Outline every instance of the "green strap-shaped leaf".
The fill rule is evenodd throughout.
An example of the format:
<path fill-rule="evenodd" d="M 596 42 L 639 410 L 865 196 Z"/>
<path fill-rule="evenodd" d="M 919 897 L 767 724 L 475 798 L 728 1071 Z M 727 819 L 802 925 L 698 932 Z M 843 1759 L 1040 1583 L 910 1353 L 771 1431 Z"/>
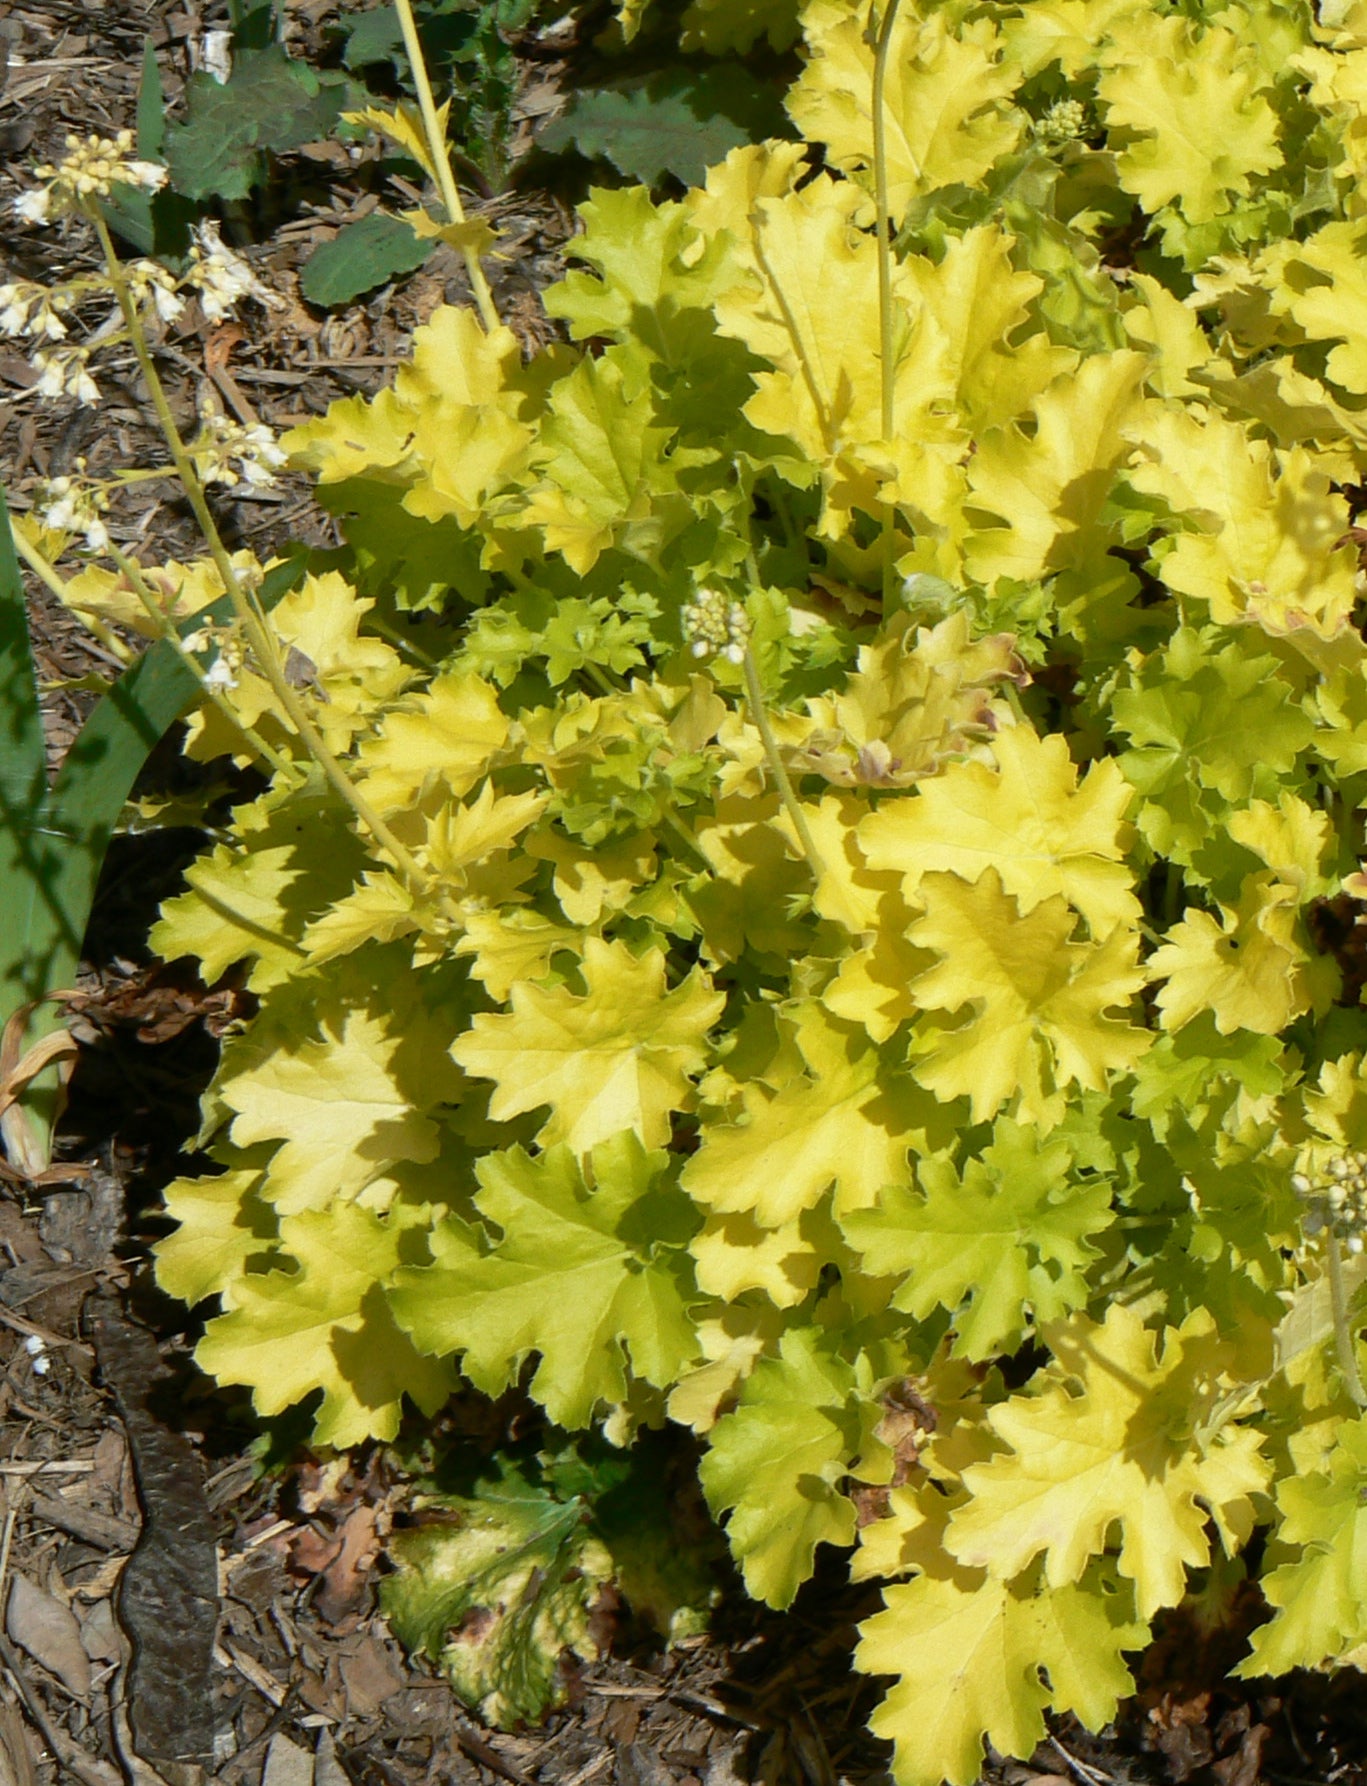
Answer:
<path fill-rule="evenodd" d="M 46 776 L 43 734 L 26 619 L 25 599 L 3 494 L 0 490 L 0 1026 L 24 1004 L 36 1004 L 23 1039 L 29 1046 L 61 1025 L 60 1008 L 44 995 L 72 986 L 105 852 L 135 781 L 153 747 L 196 697 L 197 681 L 164 641 L 153 645 L 99 700 L 70 748 L 50 792 Z M 37 1080 L 25 1099 L 32 1128 L 41 1132 L 41 1151 L 46 1152 L 56 1111 L 56 1087 Z M 264 579 L 261 598 L 272 606 L 301 572 L 302 561 L 296 557 L 277 567 Z M 193 623 L 230 618 L 230 603 L 226 597 Z"/>

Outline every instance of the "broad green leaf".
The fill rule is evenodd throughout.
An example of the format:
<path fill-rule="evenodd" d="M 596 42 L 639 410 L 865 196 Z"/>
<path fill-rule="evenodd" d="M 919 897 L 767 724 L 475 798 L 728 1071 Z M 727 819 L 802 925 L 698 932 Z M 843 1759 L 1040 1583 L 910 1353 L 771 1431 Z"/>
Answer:
<path fill-rule="evenodd" d="M 584 1168 L 563 1145 L 533 1159 L 520 1149 L 485 1156 L 479 1163 L 476 1208 L 501 1234 L 487 1249 L 465 1225 L 451 1222 L 433 1231 L 434 1265 L 401 1272 L 390 1299 L 400 1321 L 425 1352 L 459 1353 L 465 1375 L 487 1393 L 500 1394 L 532 1352 L 540 1356 L 530 1389 L 559 1425 L 578 1428 L 626 1397 L 631 1375 L 665 1389 L 697 1358 L 684 1247 L 697 1217 L 665 1175 L 667 1155 L 646 1153 L 634 1134 L 626 1133 L 593 1147 Z"/>
<path fill-rule="evenodd" d="M 751 1594 L 773 1606 L 786 1608 L 811 1572 L 818 1543 L 849 1545 L 855 1533 L 855 1506 L 838 1487 L 872 1437 L 878 1410 L 860 1402 L 854 1367 L 836 1344 L 809 1328 L 793 1328 L 781 1338 L 778 1357 L 760 1361 L 742 1387 L 739 1406 L 713 1426 L 700 1474 L 713 1512 L 727 1514 L 727 1536 Z"/>

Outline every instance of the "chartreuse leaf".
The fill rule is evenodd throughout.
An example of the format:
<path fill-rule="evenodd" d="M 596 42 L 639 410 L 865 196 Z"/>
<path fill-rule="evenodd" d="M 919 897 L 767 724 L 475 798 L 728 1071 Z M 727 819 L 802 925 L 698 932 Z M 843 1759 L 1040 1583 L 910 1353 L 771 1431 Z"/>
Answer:
<path fill-rule="evenodd" d="M 709 1449 L 700 1468 L 703 1486 L 714 1512 L 728 1514 L 727 1536 L 751 1594 L 771 1605 L 785 1608 L 811 1573 L 817 1544 L 849 1545 L 855 1531 L 855 1505 L 837 1486 L 871 1443 L 879 1408 L 859 1395 L 857 1369 L 833 1338 L 800 1326 L 782 1335 L 778 1356 L 760 1361 L 742 1387 L 739 1405 L 712 1428 Z"/>
<path fill-rule="evenodd" d="M 795 1036 L 808 1070 L 772 1093 L 761 1082 L 746 1088 L 744 1119 L 733 1124 L 706 1126 L 701 1147 L 685 1165 L 683 1186 L 696 1201 L 721 1213 L 750 1211 L 764 1227 L 779 1228 L 813 1205 L 834 1184 L 837 1208 L 847 1210 L 872 1206 L 886 1186 L 907 1182 L 907 1147 L 939 1124 L 933 1103 L 905 1081 L 856 1028 L 813 1006 L 800 1014 Z"/>
<path fill-rule="evenodd" d="M 1030 1313 L 1038 1323 L 1053 1320 L 1085 1304 L 1089 1292 L 1083 1269 L 1098 1251 L 1089 1241 L 1111 1223 L 1109 1184 L 1080 1182 L 1070 1174 L 1074 1156 L 1058 1134 L 1042 1142 L 1037 1132 L 1003 1118 L 996 1123 L 996 1140 L 959 1172 L 945 1156 L 918 1159 L 915 1190 L 893 1184 L 882 1192 L 877 1207 L 852 1211 L 840 1224 L 872 1275 L 905 1274 L 892 1304 L 923 1321 L 939 1306 L 954 1316 L 956 1353 L 977 1361 L 1015 1350 L 1025 1337 Z"/>
<path fill-rule="evenodd" d="M 1249 193 L 1252 176 L 1266 174 L 1281 165 L 1278 117 L 1261 90 L 1271 84 L 1249 45 L 1224 25 L 1196 26 L 1181 16 L 1156 17 L 1147 14 L 1115 29 L 1098 90 L 1113 145 L 1121 146 L 1116 166 L 1121 185 L 1136 196 L 1150 215 L 1175 202 L 1188 222 L 1203 223 L 1230 209 L 1231 198 Z"/>
<path fill-rule="evenodd" d="M 1317 987 L 1307 970 L 1311 957 L 1296 932 L 1301 891 L 1267 871 L 1247 876 L 1236 905 L 1219 905 L 1218 916 L 1191 908 L 1148 960 L 1150 976 L 1166 981 L 1156 996 L 1165 1029 L 1176 1030 L 1208 1012 L 1222 1036 L 1241 1029 L 1274 1036 L 1311 1005 Z"/>
<path fill-rule="evenodd" d="M 448 1363 L 422 1355 L 395 1324 L 382 1289 L 399 1262 L 413 1215 L 382 1215 L 345 1203 L 281 1219 L 279 1241 L 295 1267 L 248 1275 L 235 1281 L 227 1311 L 209 1322 L 197 1353 L 202 1367 L 223 1381 L 251 1386 L 257 1412 L 270 1416 L 323 1390 L 315 1418 L 318 1443 L 345 1448 L 371 1438 L 391 1439 L 397 1434 L 404 1395 L 430 1416 L 446 1400 L 456 1380 Z"/>
<path fill-rule="evenodd" d="M 1252 1496 L 1265 1488 L 1271 1467 L 1259 1454 L 1263 1435 L 1229 1422 L 1198 1451 L 1191 1442 L 1204 1412 L 1212 1407 L 1230 1357 L 1208 1313 L 1198 1310 L 1178 1329 L 1166 1329 L 1161 1347 L 1134 1311 L 1113 1303 L 1101 1324 L 1079 1314 L 1049 1332 L 1057 1362 L 1040 1375 L 1033 1393 L 1015 1395 L 989 1411 L 988 1420 L 1008 1450 L 963 1472 L 970 1499 L 950 1516 L 945 1546 L 957 1561 L 1008 1582 L 1043 1552 L 1046 1581 L 1056 1589 L 1081 1580 L 1089 1558 L 1102 1553 L 1116 1524 L 1120 1531 L 1119 1572 L 1135 1584 L 1138 1609 L 1145 1619 L 1182 1598 L 1186 1569 L 1203 1567 L 1211 1558 L 1206 1519 L 1211 1515 L 1228 1548 L 1241 1543 L 1253 1526 Z"/>
<path fill-rule="evenodd" d="M 599 1653 L 591 1631 L 591 1614 L 614 1574 L 611 1554 L 585 1522 L 585 1504 L 577 1497 L 561 1498 L 506 1466 L 495 1479 L 481 1481 L 474 1496 L 425 1496 L 419 1511 L 436 1515 L 390 1537 L 389 1550 L 398 1570 L 381 1584 L 382 1605 L 401 1641 L 436 1661 L 462 1703 L 498 1729 L 539 1721 L 565 1697 L 567 1682 L 560 1665 L 566 1652 L 593 1661 Z"/>
<path fill-rule="evenodd" d="M 1121 1652 L 1144 1644 L 1147 1628 L 1132 1617 L 1129 1593 L 1117 1590 L 1110 1570 L 1103 1564 L 1090 1564 L 1082 1584 L 1052 1588 L 1028 1576 L 1013 1584 L 942 1566 L 884 1591 L 886 1609 L 864 1623 L 856 1659 L 863 1672 L 898 1677 L 870 1722 L 874 1733 L 895 1745 L 894 1775 L 905 1786 L 969 1786 L 981 1776 L 985 1739 L 1001 1753 L 1030 1754 L 1045 1734 L 1044 1710 L 1074 1711 L 1089 1728 L 1098 1729 L 1115 1715 L 1119 1700 L 1134 1689 Z"/>
<path fill-rule="evenodd" d="M 997 25 L 988 17 L 967 22 L 942 12 L 910 6 L 903 8 L 894 27 L 885 100 L 885 127 L 888 138 L 888 201 L 893 219 L 901 217 L 913 199 L 950 184 L 972 185 L 1018 143 L 1023 119 L 1008 102 L 1020 80 L 1020 70 L 1003 59 Z M 809 61 L 786 101 L 792 118 L 807 138 L 824 143 L 828 161 L 847 173 L 867 173 L 871 167 L 873 48 L 863 14 L 828 2 L 810 6 L 804 25 Z"/>
<path fill-rule="evenodd" d="M 637 960 L 624 943 L 588 938 L 584 946 L 583 993 L 521 981 L 511 988 L 509 1013 L 481 1014 L 451 1048 L 452 1057 L 468 1072 L 497 1082 L 489 1113 L 497 1121 L 548 1105 L 552 1111 L 537 1139 L 546 1147 L 564 1141 L 579 1155 L 627 1128 L 633 1129 L 649 1149 L 667 1140 L 669 1114 L 691 1103 L 690 1075 L 706 1061 L 701 1038 L 721 1014 L 725 996 L 710 990 L 705 976 L 697 970 L 671 992 L 666 990 L 664 954 L 653 948 Z"/>
<path fill-rule="evenodd" d="M 1352 607 L 1355 560 L 1343 540 L 1349 512 L 1342 497 L 1331 493 L 1326 473 L 1306 448 L 1294 445 L 1283 452 L 1250 437 L 1242 426 L 1196 404 L 1187 409 L 1153 406 L 1128 430 L 1139 451 L 1126 479 L 1135 489 L 1160 498 L 1187 521 L 1184 530 L 1171 535 L 1157 549 L 1160 576 L 1169 589 L 1207 605 L 1211 619 L 1226 626 L 1248 619 L 1275 636 L 1305 625 L 1328 639 L 1340 629 Z"/>
<path fill-rule="evenodd" d="M 1185 627 L 1178 630 L 1163 650 L 1143 659 L 1135 654 L 1111 703 L 1116 727 L 1131 743 L 1118 759 L 1122 774 L 1144 797 L 1137 810 L 1137 825 L 1156 853 L 1192 866 L 1217 821 L 1256 792 L 1269 791 L 1289 772 L 1313 736 L 1313 725 L 1277 671 L 1276 659 L 1237 640 L 1222 644 L 1217 633 Z"/>
<path fill-rule="evenodd" d="M 927 913 L 910 928 L 912 942 L 940 954 L 939 962 L 915 981 L 914 994 L 923 1007 L 952 1014 L 958 1027 L 924 1029 L 917 1045 L 916 1077 L 943 1099 L 968 1096 L 975 1120 L 987 1120 L 1015 1096 L 1020 1114 L 1047 1127 L 1063 1118 L 1066 1088 L 1102 1089 L 1109 1073 L 1131 1067 L 1149 1047 L 1150 1037 L 1122 1015 L 1146 977 L 1138 961 L 1138 936 L 1120 926 L 1097 945 L 1070 941 L 1076 917 L 1062 898 L 1053 895 L 1026 913 L 1003 891 L 997 870 L 989 868 L 972 886 L 951 873 L 928 874 L 920 885 Z"/>
<path fill-rule="evenodd" d="M 1006 728 L 992 741 L 993 767 L 981 762 L 950 763 L 942 774 L 922 782 L 916 797 L 885 803 L 860 826 L 859 840 L 871 868 L 901 871 L 907 899 L 915 901 L 924 876 L 946 871 L 972 883 L 990 868 L 1024 913 L 1059 895 L 1083 915 L 1095 937 L 1136 921 L 1140 908 L 1125 855 L 1130 833 L 1124 817 L 1132 795 L 1114 762 L 1096 762 L 1081 779 L 1061 736 L 1040 739 L 1027 725 Z"/>
<path fill-rule="evenodd" d="M 157 1282 L 166 1293 L 194 1306 L 242 1276 L 250 1260 L 261 1260 L 278 1251 L 279 1217 L 259 1195 L 262 1172 L 258 1169 L 234 1169 L 215 1179 L 177 1179 L 162 1192 L 167 1211 L 179 1225 L 158 1247 Z"/>
<path fill-rule="evenodd" d="M 1253 1632 L 1251 1653 L 1232 1672 L 1245 1677 L 1281 1674 L 1297 1667 L 1319 1667 L 1367 1643 L 1367 1597 L 1362 1562 L 1367 1526 L 1367 1418 L 1340 1422 L 1325 1468 L 1284 1479 L 1277 1484 L 1276 1497 L 1280 1519 L 1273 1554 L 1278 1564 L 1262 1577 L 1263 1592 L 1276 1611 L 1271 1621 Z M 1291 1561 L 1281 1561 L 1293 1545 L 1301 1548 Z"/>
<path fill-rule="evenodd" d="M 432 1162 L 439 1153 L 440 1133 L 433 1107 L 456 1100 L 461 1079 L 442 1049 L 444 1027 L 439 1019 L 401 999 L 394 1010 L 349 1008 L 321 1001 L 317 1013 L 320 1038 L 301 1038 L 294 1049 L 278 1048 L 257 1064 L 238 1072 L 222 1093 L 232 1113 L 232 1139 L 238 1147 L 277 1139 L 281 1143 L 271 1162 L 265 1196 L 283 1213 L 335 1208 L 365 1191 L 400 1161 Z"/>
<path fill-rule="evenodd" d="M 477 1231 L 452 1219 L 432 1233 L 435 1264 L 399 1273 L 391 1301 L 400 1321 L 424 1351 L 460 1354 L 464 1374 L 487 1393 L 501 1393 L 533 1351 L 540 1356 L 530 1389 L 557 1423 L 572 1428 L 587 1426 L 595 1413 L 625 1401 L 630 1376 L 667 1389 L 697 1357 L 685 1246 L 697 1217 L 670 1179 L 667 1154 L 646 1152 L 634 1134 L 624 1132 L 595 1146 L 583 1167 L 563 1145 L 533 1159 L 520 1149 L 485 1156 L 476 1168 L 481 1187 L 474 1200 L 479 1213 L 502 1237 L 485 1247 Z"/>

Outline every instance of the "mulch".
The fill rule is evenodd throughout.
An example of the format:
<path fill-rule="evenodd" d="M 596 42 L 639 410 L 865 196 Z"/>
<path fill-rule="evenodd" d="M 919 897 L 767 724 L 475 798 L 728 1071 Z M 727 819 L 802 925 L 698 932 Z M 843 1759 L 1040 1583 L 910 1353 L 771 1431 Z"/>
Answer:
<path fill-rule="evenodd" d="M 187 1312 L 158 1301 L 145 1268 L 160 1187 L 179 1170 L 220 1034 L 243 1010 L 232 988 L 210 991 L 149 956 L 145 932 L 200 841 L 193 831 L 154 831 L 115 840 L 92 926 L 72 1023 L 85 1048 L 58 1154 L 70 1178 L 44 1188 L 0 1182 L 0 1591 L 8 1596 L 0 1645 L 0 1786 L 73 1779 L 85 1786 L 179 1786 L 208 1777 L 231 1786 L 410 1786 L 429 1781 L 521 1786 L 882 1786 L 889 1754 L 865 1729 L 880 1689 L 848 1665 L 857 1623 L 877 1607 L 876 1591 L 851 1587 L 833 1558 L 782 1618 L 749 1605 L 731 1580 L 711 1633 L 662 1650 L 621 1629 L 615 1650 L 572 1674 L 568 1704 L 542 1728 L 511 1735 L 478 1728 L 426 1662 L 406 1656 L 375 1607 L 387 1529 L 403 1516 L 410 1488 L 378 1452 L 322 1461 L 301 1450 L 270 1468 L 248 1410 L 194 1372 Z M 191 309 L 160 352 L 174 408 L 188 421 L 207 397 L 240 419 L 286 428 L 351 393 L 376 391 L 402 360 L 413 330 L 442 303 L 468 300 L 462 266 L 444 249 L 408 278 L 342 311 L 319 312 L 299 295 L 299 269 L 314 247 L 382 201 L 375 165 L 319 144 L 300 155 L 295 210 L 247 255 L 281 303 L 217 325 Z M 1174 1620 L 1146 1661 L 1141 1694 L 1099 1738 L 1062 1719 L 1029 1763 L 988 1762 L 991 1786 L 1094 1786 L 1139 1780 L 1250 1786 L 1261 1780 L 1367 1786 L 1367 1724 L 1354 1671 L 1237 1693 L 1223 1684 L 1219 1642 Z M 0 7 L 0 278 L 55 279 L 92 264 L 80 231 L 14 227 L 8 207 L 26 165 L 59 152 L 66 131 L 111 133 L 132 121 L 144 41 L 150 33 L 172 104 L 226 6 L 38 0 Z M 34 373 L 15 343 L 0 342 L 0 484 L 20 512 L 38 484 L 84 460 L 95 474 L 160 458 L 130 362 L 115 368 L 99 411 L 33 398 Z M 558 195 L 517 191 L 471 202 L 503 231 L 505 255 L 493 268 L 498 307 L 530 349 L 549 332 L 535 295 L 558 271 L 574 220 Z M 44 589 L 32 589 L 31 627 L 54 768 L 75 735 L 90 699 L 78 684 L 111 668 L 107 654 Z M 273 491 L 216 493 L 226 536 L 265 557 L 290 539 L 333 544 L 333 527 L 297 476 Z M 194 526 L 166 484 L 140 484 L 123 495 L 110 524 L 115 540 L 150 563 L 194 553 Z M 177 1579 L 172 1527 L 217 1536 L 217 1582 Z M 296 54 L 322 53 L 334 0 L 295 0 L 286 11 Z M 555 103 L 556 61 L 530 61 L 520 111 L 522 140 Z M 195 1676 L 194 1628 L 208 1607 L 202 1684 Z M 152 1607 L 140 1641 L 128 1635 L 139 1598 Z M 169 1684 L 151 1668 L 159 1643 L 171 1656 Z M 194 1732 L 201 1686 L 210 1737 Z"/>

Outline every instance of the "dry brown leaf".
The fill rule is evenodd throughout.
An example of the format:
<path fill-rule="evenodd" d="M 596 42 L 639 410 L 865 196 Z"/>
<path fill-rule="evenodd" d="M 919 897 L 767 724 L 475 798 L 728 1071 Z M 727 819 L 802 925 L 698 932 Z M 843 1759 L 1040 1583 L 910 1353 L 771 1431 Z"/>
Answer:
<path fill-rule="evenodd" d="M 12 1577 L 6 1612 L 6 1626 L 9 1636 L 78 1698 L 87 1698 L 92 1686 L 91 1664 L 82 1643 L 80 1625 L 71 1609 L 31 1581 L 26 1575 L 16 1572 Z"/>

